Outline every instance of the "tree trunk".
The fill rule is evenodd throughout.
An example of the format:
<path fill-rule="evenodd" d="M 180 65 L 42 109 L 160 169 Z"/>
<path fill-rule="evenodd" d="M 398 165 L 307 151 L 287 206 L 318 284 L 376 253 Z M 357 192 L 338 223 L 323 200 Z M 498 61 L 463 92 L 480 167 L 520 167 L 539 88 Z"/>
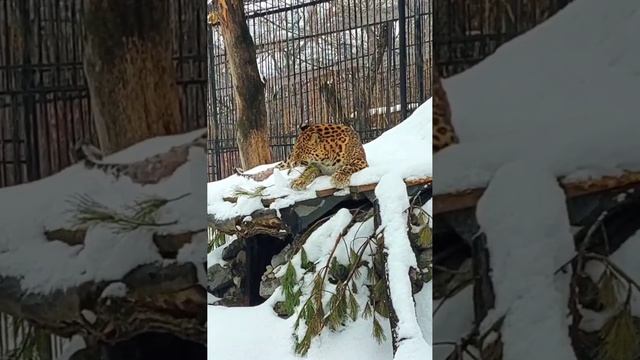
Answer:
<path fill-rule="evenodd" d="M 267 122 L 265 99 L 265 87 L 258 70 L 255 46 L 247 25 L 242 0 L 217 0 L 217 17 L 221 29 L 233 82 L 234 96 L 237 109 L 237 138 L 242 166 L 245 170 L 271 161 L 271 155 Z"/>
<path fill-rule="evenodd" d="M 86 26 L 84 64 L 90 94 L 97 133 L 103 153 L 109 154 L 151 137 L 174 134 L 183 131 L 175 69 L 172 59 L 170 5 L 169 0 L 114 0 L 110 1 L 96 0 L 86 0 L 84 13 Z"/>

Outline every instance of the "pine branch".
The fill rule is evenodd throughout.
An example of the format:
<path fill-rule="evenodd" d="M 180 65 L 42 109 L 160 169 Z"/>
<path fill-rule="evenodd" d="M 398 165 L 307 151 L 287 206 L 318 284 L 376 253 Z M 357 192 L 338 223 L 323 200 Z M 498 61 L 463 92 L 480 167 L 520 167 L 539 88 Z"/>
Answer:
<path fill-rule="evenodd" d="M 74 228 L 87 227 L 99 224 L 107 224 L 112 226 L 119 232 L 129 232 L 142 227 L 159 227 L 177 224 L 177 221 L 165 222 L 157 222 L 155 219 L 157 214 L 160 209 L 169 203 L 180 200 L 189 195 L 189 193 L 170 199 L 166 199 L 154 197 L 135 201 L 132 205 L 125 206 L 124 211 L 119 211 L 111 208 L 99 202 L 90 196 L 85 194 L 75 196 L 68 202 L 72 205 L 71 215 Z"/>

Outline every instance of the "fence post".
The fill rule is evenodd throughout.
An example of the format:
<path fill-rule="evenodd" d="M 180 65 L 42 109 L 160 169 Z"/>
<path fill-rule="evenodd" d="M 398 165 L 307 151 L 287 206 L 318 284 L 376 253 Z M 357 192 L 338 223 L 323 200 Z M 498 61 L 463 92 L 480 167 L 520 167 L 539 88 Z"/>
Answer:
<path fill-rule="evenodd" d="M 22 128 L 24 132 L 23 136 L 24 142 L 23 150 L 24 154 L 26 173 L 26 178 L 22 178 L 22 169 L 16 168 L 19 169 L 19 182 L 27 181 L 32 181 L 39 178 L 39 152 L 36 145 L 38 141 L 37 134 L 37 127 L 35 109 L 35 95 L 33 91 L 33 70 L 31 56 L 32 34 L 32 24 L 30 18 L 31 9 L 28 1 L 22 1 L 20 4 L 21 29 L 23 42 L 22 55 L 22 68 L 20 72 L 21 81 L 20 82 L 22 94 L 22 124 L 16 123 L 15 132 Z M 14 154 L 16 164 L 20 163 L 19 149 Z M 17 141 L 18 148 L 21 141 Z"/>
<path fill-rule="evenodd" d="M 208 65 L 208 72 L 209 106 L 211 117 L 207 122 L 208 143 L 214 142 L 215 144 L 218 140 L 218 124 L 217 99 L 215 77 L 215 67 L 213 41 L 213 26 L 207 23 L 207 43 Z M 209 159 L 208 163 L 212 164 L 207 168 L 210 168 L 209 175 L 209 181 L 213 181 L 220 178 L 220 160 L 219 155 L 214 148 L 214 152 L 206 152 Z"/>
<path fill-rule="evenodd" d="M 406 39 L 406 8 L 405 0 L 398 0 L 399 33 L 399 55 L 400 77 L 399 81 L 400 89 L 400 110 L 401 120 L 406 119 L 407 115 L 407 62 Z"/>
<path fill-rule="evenodd" d="M 422 9 L 420 0 L 414 0 L 415 41 L 415 53 L 416 75 L 418 90 L 418 103 L 421 103 L 426 100 L 425 90 L 424 67 L 425 60 L 423 56 L 423 50 L 422 46 L 423 42 L 422 37 Z"/>

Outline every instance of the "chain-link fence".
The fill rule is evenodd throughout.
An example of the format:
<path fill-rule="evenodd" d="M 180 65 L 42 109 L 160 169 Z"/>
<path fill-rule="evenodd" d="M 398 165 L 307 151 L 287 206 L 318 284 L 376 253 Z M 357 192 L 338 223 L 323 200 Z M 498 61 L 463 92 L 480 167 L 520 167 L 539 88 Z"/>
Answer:
<path fill-rule="evenodd" d="M 351 123 L 364 141 L 369 141 L 396 124 L 431 95 L 431 0 L 308 0 L 268 1 L 245 2 L 247 21 L 256 46 L 258 66 L 265 85 L 268 124 L 274 160 L 282 160 L 289 154 L 301 123 Z M 240 163 L 236 139 L 236 118 L 231 79 L 219 25 L 213 23 L 209 33 L 209 77 L 210 81 L 209 114 L 209 180 L 213 181 L 229 176 Z M 210 8 L 215 17 L 215 9 Z"/>

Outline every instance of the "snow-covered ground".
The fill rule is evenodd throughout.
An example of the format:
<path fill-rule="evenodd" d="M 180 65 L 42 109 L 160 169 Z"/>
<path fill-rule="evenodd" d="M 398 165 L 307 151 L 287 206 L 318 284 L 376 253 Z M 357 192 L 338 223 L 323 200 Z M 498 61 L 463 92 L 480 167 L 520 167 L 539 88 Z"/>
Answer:
<path fill-rule="evenodd" d="M 144 228 L 128 233 L 120 233 L 100 224 L 89 228 L 84 244 L 72 246 L 60 241 L 48 241 L 43 231 L 74 227 L 71 214 L 73 196 L 88 195 L 103 205 L 117 209 L 132 205 L 132 201 L 154 196 L 165 198 L 173 198 L 189 193 L 186 197 L 168 204 L 159 210 L 157 222 L 169 222 L 178 220 L 177 224 L 162 227 L 163 232 L 174 233 L 205 229 L 204 208 L 206 169 L 205 153 L 201 147 L 190 147 L 188 162 L 178 168 L 173 175 L 154 185 L 138 185 L 125 176 L 116 179 L 100 170 L 88 170 L 82 163 L 72 166 L 57 174 L 41 180 L 0 190 L 0 205 L 11 208 L 0 217 L 0 275 L 22 278 L 22 288 L 34 292 L 47 292 L 70 287 L 91 280 L 114 280 L 120 278 L 134 268 L 143 264 L 163 261 L 152 239 L 154 229 Z M 103 161 L 107 163 L 129 163 L 168 151 L 171 147 L 185 144 L 202 135 L 205 131 L 199 130 L 185 134 L 151 139 L 107 157 Z M 185 246 L 178 255 L 177 262 L 193 262 L 199 267 L 206 259 L 199 249 L 206 249 L 206 231 L 195 236 L 191 246 Z"/>
<path fill-rule="evenodd" d="M 210 360 L 301 360 L 302 358 L 294 354 L 291 337 L 295 317 L 284 320 L 276 316 L 272 308 L 272 302 L 268 301 L 259 306 L 230 308 L 221 306 L 208 306 L 208 351 Z M 380 344 L 373 338 L 371 321 L 360 319 L 349 324 L 341 332 L 335 333 L 325 331 L 314 343 L 304 360 L 344 359 L 355 360 L 393 360 L 392 346 L 389 340 L 391 332 L 387 321 L 380 321 L 388 339 Z M 416 308 L 419 312 L 418 320 L 425 336 L 431 331 L 431 285 L 427 284 L 422 291 L 415 295 L 417 304 Z M 414 360 L 431 360 L 431 351 L 414 358 L 404 358 Z M 432 340 L 427 337 L 425 339 L 429 344 Z"/>
<path fill-rule="evenodd" d="M 405 179 L 419 178 L 431 176 L 432 172 L 431 143 L 431 130 L 432 124 L 431 109 L 432 101 L 428 100 L 414 111 L 411 116 L 400 124 L 384 133 L 379 137 L 364 146 L 369 167 L 362 170 L 352 175 L 351 185 L 362 185 L 376 182 L 385 174 L 393 173 Z M 263 197 L 275 198 L 284 197 L 271 203 L 270 208 L 277 209 L 289 206 L 295 202 L 316 197 L 316 190 L 328 189 L 332 187 L 329 176 L 322 176 L 318 178 L 304 191 L 295 191 L 290 188 L 289 182 L 301 173 L 301 167 L 289 173 L 275 169 L 273 175 L 260 182 L 236 175 L 208 184 L 208 213 L 213 214 L 216 218 L 221 219 L 250 214 L 254 211 L 264 208 L 259 197 L 239 197 L 237 203 L 226 202 L 222 199 L 227 196 L 232 196 L 237 189 L 252 191 L 259 187 L 266 187 L 262 192 Z M 274 166 L 274 164 L 260 166 L 250 170 L 246 173 L 256 173 Z"/>
<path fill-rule="evenodd" d="M 401 318 L 401 334 L 407 339 L 396 355 L 396 359 L 415 360 L 431 360 L 431 284 L 427 284 L 415 297 L 415 306 L 406 293 L 410 288 L 406 264 L 415 264 L 415 257 L 410 250 L 407 236 L 396 236 L 397 231 L 406 232 L 406 209 L 408 203 L 403 179 L 431 176 L 431 99 L 418 108 L 409 118 L 364 146 L 370 167 L 352 176 L 351 185 L 379 182 L 387 183 L 380 189 L 386 193 L 399 185 L 404 194 L 404 199 L 395 191 L 385 198 L 385 220 L 389 228 L 384 235 L 395 240 L 389 250 L 395 276 L 407 278 L 405 282 L 398 278 L 398 287 L 393 290 Z M 221 306 L 208 306 L 208 344 L 209 358 L 215 360 L 251 360 L 259 358 L 266 360 L 296 360 L 301 358 L 294 353 L 293 339 L 295 316 L 285 320 L 278 317 L 273 310 L 273 304 L 281 299 L 281 292 L 277 290 L 264 304 L 255 307 L 229 308 Z M 313 340 L 309 351 L 305 358 L 311 360 L 340 359 L 367 360 L 390 360 L 394 358 L 388 321 L 380 319 L 387 340 L 379 344 L 372 334 L 372 321 L 359 318 L 354 322 L 349 321 L 339 332 L 323 331 L 319 338 Z M 289 181 L 297 175 L 292 173 L 290 177 L 276 170 L 273 175 L 261 182 L 235 176 L 209 184 L 208 211 L 218 218 L 248 214 L 263 207 L 258 198 L 239 197 L 237 204 L 225 203 L 221 198 L 231 195 L 238 186 L 247 191 L 266 185 L 263 196 L 289 195 L 295 201 L 315 197 L 315 191 L 331 187 L 328 176 L 324 176 L 311 183 L 309 190 L 296 192 L 289 188 Z M 309 260 L 320 263 L 326 262 L 336 239 L 352 218 L 347 210 L 341 210 L 312 234 L 305 243 L 304 248 Z M 344 237 L 344 243 L 357 249 L 374 231 L 372 219 L 351 227 Z M 364 277 L 359 278 L 358 302 L 365 303 L 368 294 Z M 338 246 L 334 254 L 340 263 L 345 263 L 349 257 L 348 247 Z M 208 267 L 221 262 L 222 247 L 214 250 L 208 257 Z M 301 267 L 300 253 L 290 261 L 297 268 Z M 291 204 L 275 201 L 270 207 L 277 208 Z M 249 171 L 254 173 L 272 166 L 265 165 Z M 304 287 L 303 294 L 309 294 L 310 288 Z M 430 203 L 424 207 L 430 212 Z M 370 254 L 366 248 L 364 256 Z M 285 270 L 281 267 L 279 276 Z"/>
<path fill-rule="evenodd" d="M 640 171 L 640 142 L 637 138 L 640 131 L 638 91 L 640 87 L 640 50 L 636 37 L 640 30 L 640 3 L 635 0 L 604 1 L 598 0 L 580 0 L 571 3 L 552 18 L 499 48 L 497 52 L 469 70 L 442 81 L 452 106 L 453 122 L 462 143 L 443 150 L 434 156 L 437 167 L 437 179 L 433 190 L 438 194 L 485 186 L 500 166 L 516 159 L 546 163 L 555 176 L 572 175 L 576 180 L 608 174 L 615 175 L 624 169 Z"/>
<path fill-rule="evenodd" d="M 228 308 L 220 306 L 210 306 L 208 312 L 209 329 L 208 334 L 208 351 L 210 360 L 301 360 L 301 357 L 294 355 L 291 337 L 295 317 L 285 320 L 278 318 L 268 302 L 259 306 L 250 308 Z M 338 333 L 323 332 L 319 340 L 313 344 L 305 359 L 310 360 L 344 359 L 363 360 L 389 360 L 393 358 L 392 349 L 390 342 L 378 344 L 371 334 L 371 322 L 359 319 Z M 386 334 L 391 334 L 387 322 L 382 322 Z"/>

